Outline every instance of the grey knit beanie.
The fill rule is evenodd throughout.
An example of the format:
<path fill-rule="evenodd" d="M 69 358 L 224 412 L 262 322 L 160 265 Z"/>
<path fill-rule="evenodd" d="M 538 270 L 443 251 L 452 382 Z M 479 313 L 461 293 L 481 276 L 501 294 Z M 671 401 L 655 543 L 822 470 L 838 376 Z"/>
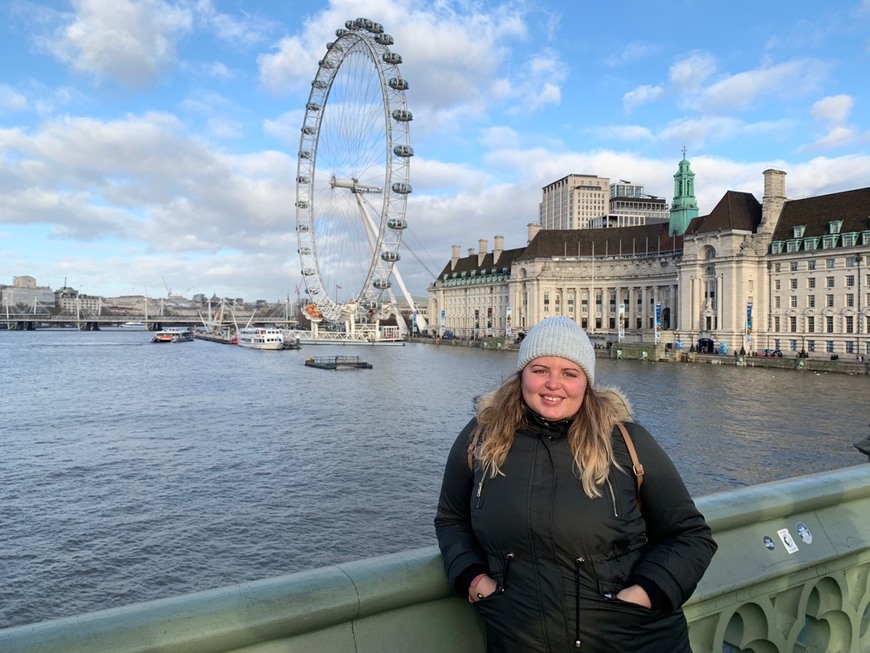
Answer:
<path fill-rule="evenodd" d="M 574 362 L 582 368 L 591 387 L 594 383 L 595 357 L 594 349 L 586 333 L 573 319 L 563 316 L 545 318 L 534 326 L 527 334 L 521 343 L 518 356 L 517 371 L 521 370 L 533 359 L 545 356 L 558 356 Z"/>

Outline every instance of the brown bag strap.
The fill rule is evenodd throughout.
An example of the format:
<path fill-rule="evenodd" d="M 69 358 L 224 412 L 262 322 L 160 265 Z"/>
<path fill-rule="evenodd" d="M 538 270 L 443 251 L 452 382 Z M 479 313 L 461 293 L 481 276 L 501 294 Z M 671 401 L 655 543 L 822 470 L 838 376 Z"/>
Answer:
<path fill-rule="evenodd" d="M 640 490 L 643 482 L 644 470 L 643 466 L 640 462 L 638 457 L 632 440 L 624 424 L 618 423 L 617 425 L 625 442 L 629 454 L 632 462 L 632 470 L 636 479 L 638 498 L 638 502 L 640 502 Z"/>

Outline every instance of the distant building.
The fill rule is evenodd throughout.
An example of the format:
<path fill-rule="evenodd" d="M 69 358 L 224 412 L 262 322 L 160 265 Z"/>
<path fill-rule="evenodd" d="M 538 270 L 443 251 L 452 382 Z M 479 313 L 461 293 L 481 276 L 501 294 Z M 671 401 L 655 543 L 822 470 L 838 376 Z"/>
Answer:
<path fill-rule="evenodd" d="M 588 174 L 571 174 L 542 188 L 542 200 L 539 206 L 539 222 L 544 229 L 581 229 L 589 227 L 591 221 L 607 214 L 609 210 L 609 179 Z"/>
<path fill-rule="evenodd" d="M 589 228 L 606 228 L 636 226 L 668 222 L 670 218 L 668 202 L 663 198 L 645 194 L 643 186 L 620 180 L 619 182 L 610 184 L 609 210 L 607 214 L 593 219 L 589 223 Z"/>
<path fill-rule="evenodd" d="M 35 277 L 23 275 L 13 277 L 13 283 L 9 285 L 0 284 L 0 311 L 7 312 L 45 314 L 55 310 L 55 296 L 50 287 L 38 286 Z"/>

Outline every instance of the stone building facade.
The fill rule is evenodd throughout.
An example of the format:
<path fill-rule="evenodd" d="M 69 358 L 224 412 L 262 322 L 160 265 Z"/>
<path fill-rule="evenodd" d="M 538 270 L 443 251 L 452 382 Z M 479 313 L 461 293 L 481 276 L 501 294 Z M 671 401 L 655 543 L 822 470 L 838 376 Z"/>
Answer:
<path fill-rule="evenodd" d="M 604 229 L 542 229 L 540 224 L 529 225 L 526 247 L 503 251 L 503 237 L 496 236 L 496 248 L 489 254 L 486 240 L 462 258 L 456 245 L 450 261 L 429 289 L 430 332 L 470 339 L 490 335 L 512 339 L 547 316 L 566 315 L 574 318 L 598 344 L 621 342 L 670 343 L 687 350 L 703 340 L 726 352 L 780 350 L 786 355 L 867 357 L 870 353 L 870 264 L 870 188 L 787 201 L 784 171 L 764 171 L 764 192 L 761 203 L 750 193 L 728 191 L 707 216 L 693 216 L 690 198 L 675 196 L 671 223 Z M 685 157 L 678 172 L 691 172 Z M 677 179 L 676 188 L 688 187 Z"/>

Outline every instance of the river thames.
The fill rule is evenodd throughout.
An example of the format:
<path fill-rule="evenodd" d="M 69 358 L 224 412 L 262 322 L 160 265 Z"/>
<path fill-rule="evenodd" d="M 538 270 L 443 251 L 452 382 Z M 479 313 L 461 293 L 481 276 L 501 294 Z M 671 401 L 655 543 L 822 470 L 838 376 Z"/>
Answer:
<path fill-rule="evenodd" d="M 514 370 L 517 353 L 423 344 L 394 347 L 308 346 L 299 351 L 261 352 L 204 342 L 151 345 L 150 334 L 117 329 L 91 333 L 66 330 L 0 333 L 0 420 L 0 628 L 175 595 L 435 544 L 432 522 L 446 455 L 457 433 L 471 416 L 472 398 L 495 387 Z M 868 434 L 870 377 L 710 365 L 597 360 L 598 382 L 618 386 L 630 396 L 637 420 L 649 428 L 672 458 L 695 496 L 866 462 L 852 444 Z M 358 355 L 373 365 L 372 370 L 326 371 L 303 366 L 305 356 Z"/>

